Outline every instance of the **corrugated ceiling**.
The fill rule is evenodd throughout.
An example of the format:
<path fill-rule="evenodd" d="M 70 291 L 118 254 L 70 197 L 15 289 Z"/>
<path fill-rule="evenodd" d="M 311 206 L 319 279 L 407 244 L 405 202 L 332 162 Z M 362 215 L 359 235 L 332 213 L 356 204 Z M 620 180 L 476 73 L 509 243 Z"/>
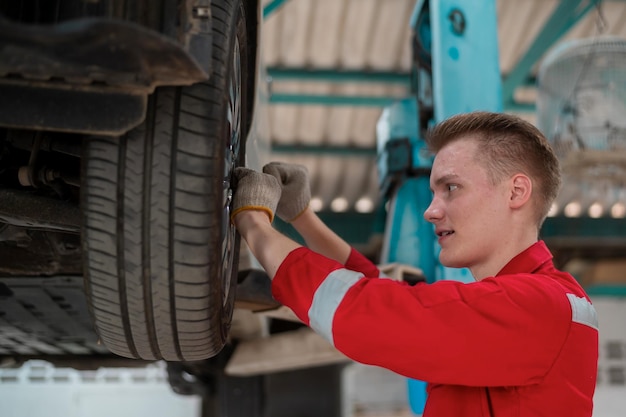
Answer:
<path fill-rule="evenodd" d="M 289 0 L 264 21 L 262 37 L 263 59 L 266 67 L 293 68 L 301 70 L 374 70 L 407 73 L 410 69 L 411 50 L 410 45 L 411 36 L 410 19 L 416 0 Z M 275 152 L 273 159 L 304 164 L 311 172 L 313 194 L 321 199 L 323 209 L 328 209 L 333 199 L 344 196 L 347 200 L 346 210 L 353 210 L 357 201 L 364 196 L 376 201 L 378 194 L 375 155 L 365 152 L 313 152 L 309 150 L 330 147 L 369 149 L 375 148 L 376 138 L 375 127 L 383 108 L 368 106 L 340 106 L 293 104 L 271 104 L 269 111 L 269 134 L 274 146 L 289 146 L 289 152 Z M 560 2 L 556 0 L 497 0 L 497 9 L 500 65 L 503 77 L 514 68 Z M 342 83 L 274 80 L 271 84 L 271 93 L 327 94 L 332 95 L 405 96 L 408 92 L 406 86 L 399 85 L 364 83 Z M 595 36 L 599 33 L 626 37 L 626 1 L 605 1 L 591 11 L 561 40 Z M 517 98 L 526 101 L 534 101 L 533 88 L 518 90 Z M 524 117 L 532 121 L 535 115 L 527 112 Z"/>

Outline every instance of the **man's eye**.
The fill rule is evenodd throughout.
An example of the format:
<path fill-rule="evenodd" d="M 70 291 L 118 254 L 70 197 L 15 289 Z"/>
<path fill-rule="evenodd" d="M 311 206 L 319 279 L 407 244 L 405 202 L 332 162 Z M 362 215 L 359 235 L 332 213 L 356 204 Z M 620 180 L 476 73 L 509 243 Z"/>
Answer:
<path fill-rule="evenodd" d="M 457 189 L 458 187 L 458 185 L 454 184 L 449 184 L 447 185 L 448 191 L 453 191 Z"/>

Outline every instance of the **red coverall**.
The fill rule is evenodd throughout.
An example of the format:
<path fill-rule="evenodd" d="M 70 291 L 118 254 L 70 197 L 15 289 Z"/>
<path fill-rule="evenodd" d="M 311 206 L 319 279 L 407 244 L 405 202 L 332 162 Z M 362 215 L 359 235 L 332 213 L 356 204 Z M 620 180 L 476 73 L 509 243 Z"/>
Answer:
<path fill-rule="evenodd" d="M 471 283 L 447 281 L 410 286 L 402 282 L 381 278 L 375 265 L 353 250 L 345 266 L 304 248 L 293 250 L 281 265 L 272 283 L 274 298 L 292 309 L 301 320 L 327 339 L 340 351 L 355 361 L 386 368 L 410 378 L 428 382 L 428 397 L 424 417 L 468 417 L 479 416 L 502 417 L 591 417 L 597 373 L 598 345 L 598 328 L 596 312 L 586 294 L 572 276 L 554 268 L 551 253 L 541 240 L 516 256 L 495 276 Z"/>

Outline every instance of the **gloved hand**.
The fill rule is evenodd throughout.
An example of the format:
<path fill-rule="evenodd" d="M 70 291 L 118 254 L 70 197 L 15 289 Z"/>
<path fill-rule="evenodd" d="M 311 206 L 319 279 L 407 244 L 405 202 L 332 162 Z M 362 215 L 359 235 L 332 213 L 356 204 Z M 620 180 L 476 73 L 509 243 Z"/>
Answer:
<path fill-rule="evenodd" d="M 276 208 L 281 196 L 281 186 L 277 179 L 270 175 L 258 172 L 247 168 L 237 167 L 233 173 L 236 187 L 233 204 L 233 209 L 231 215 L 231 222 L 234 222 L 234 218 L 240 213 L 247 210 L 260 210 L 266 212 L 271 222 L 273 221 Z"/>
<path fill-rule="evenodd" d="M 311 198 L 308 170 L 304 166 L 300 165 L 277 162 L 271 162 L 263 167 L 263 172 L 271 175 L 277 179 L 282 187 L 282 191 L 280 199 L 278 203 L 276 214 L 283 220 L 287 222 L 292 222 L 308 208 Z"/>

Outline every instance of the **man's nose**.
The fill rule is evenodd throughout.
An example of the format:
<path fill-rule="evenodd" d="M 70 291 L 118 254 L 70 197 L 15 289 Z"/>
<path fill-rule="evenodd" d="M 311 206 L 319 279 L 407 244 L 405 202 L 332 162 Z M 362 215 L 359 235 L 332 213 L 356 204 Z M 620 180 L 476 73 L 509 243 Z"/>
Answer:
<path fill-rule="evenodd" d="M 443 211 L 438 202 L 437 199 L 434 198 L 424 213 L 424 218 L 429 222 L 433 223 L 439 220 L 443 217 Z"/>

